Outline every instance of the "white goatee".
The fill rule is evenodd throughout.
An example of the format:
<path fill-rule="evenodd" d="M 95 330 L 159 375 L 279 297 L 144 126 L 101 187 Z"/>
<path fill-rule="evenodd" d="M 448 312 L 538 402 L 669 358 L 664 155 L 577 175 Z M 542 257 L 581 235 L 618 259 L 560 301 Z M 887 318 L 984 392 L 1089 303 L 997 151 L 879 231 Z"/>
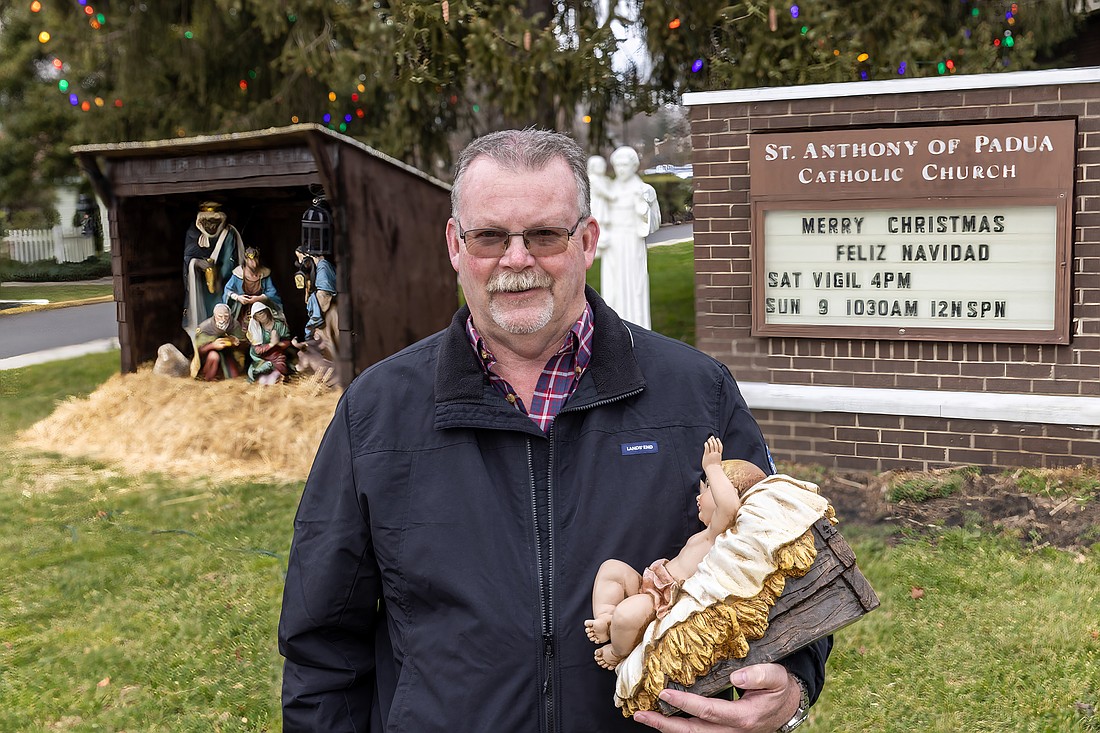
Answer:
<path fill-rule="evenodd" d="M 492 275 L 486 286 L 486 290 L 489 295 L 489 313 L 494 323 L 507 332 L 517 335 L 536 333 L 548 325 L 553 315 L 554 303 L 551 289 L 554 281 L 549 275 L 532 270 L 526 270 L 519 272 L 505 271 Z M 539 312 L 525 316 L 506 308 L 491 296 L 496 293 L 521 292 L 542 288 L 544 297 Z"/>

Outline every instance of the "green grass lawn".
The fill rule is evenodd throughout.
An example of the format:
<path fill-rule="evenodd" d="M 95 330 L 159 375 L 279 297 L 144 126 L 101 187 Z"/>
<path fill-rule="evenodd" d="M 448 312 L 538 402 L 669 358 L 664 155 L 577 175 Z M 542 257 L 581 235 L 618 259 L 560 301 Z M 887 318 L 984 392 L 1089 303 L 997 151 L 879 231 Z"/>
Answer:
<path fill-rule="evenodd" d="M 49 285 L 31 284 L 14 286 L 9 284 L 0 286 L 0 300 L 27 300 L 44 299 L 53 303 L 109 296 L 113 296 L 113 284 L 103 284 L 65 283 L 66 284 Z"/>
<path fill-rule="evenodd" d="M 0 371 L 0 436 L 10 436 L 51 413 L 58 402 L 70 396 L 83 396 L 88 394 L 120 368 L 120 358 L 118 349 L 79 358 L 48 363 L 20 369 Z"/>
<path fill-rule="evenodd" d="M 97 463 L 38 456 L 7 456 L 0 471 L 0 508 L 6 519 L 0 539 L 0 731 L 278 731 L 280 663 L 276 648 L 276 627 L 292 519 L 302 485 L 279 482 L 215 484 L 151 475 L 132 479 Z"/>
<path fill-rule="evenodd" d="M 648 250 L 648 266 L 650 285 L 652 330 L 693 345 L 695 341 L 694 276 L 693 242 L 688 242 L 653 247 Z M 599 291 L 601 261 L 597 259 L 587 275 L 587 282 Z"/>
<path fill-rule="evenodd" d="M 280 660 L 275 643 L 283 577 L 301 483 L 193 481 L 160 475 L 125 476 L 106 464 L 45 454 L 24 454 L 0 447 L 0 514 L 6 518 L 0 536 L 0 731 L 278 731 Z M 1100 648 L 1100 565 L 1097 547 L 1083 553 L 1023 549 L 1017 541 L 964 528 L 947 531 L 934 539 L 889 539 L 872 530 L 840 526 L 882 602 L 879 609 L 837 633 L 826 689 L 804 732 L 1100 731 Z M 89 392 L 118 368 L 118 351 L 0 373 L 0 434 L 8 436 L 50 413 L 59 398 Z M 691 309 L 691 249 L 675 245 L 650 252 L 655 304 L 668 298 L 679 305 L 654 308 L 655 323 L 670 324 L 668 311 Z"/>
<path fill-rule="evenodd" d="M 828 663 L 828 684 L 805 729 L 809 731 L 1035 732 L 1100 731 L 1100 564 L 1095 550 L 1086 555 L 1047 549 L 1035 552 L 1021 549 L 1018 540 L 979 534 L 965 529 L 953 529 L 934 542 L 914 539 L 891 545 L 865 531 L 840 526 L 856 553 L 861 569 L 876 590 L 882 606 L 835 635 L 835 649 Z"/>
<path fill-rule="evenodd" d="M 6 519 L 0 538 L 0 731 L 270 731 L 279 729 L 278 688 L 281 667 L 275 644 L 275 629 L 294 512 L 302 484 L 279 481 L 226 483 L 186 481 L 163 475 L 126 476 L 100 463 L 0 448 L 0 511 Z M 50 413 L 58 400 L 88 393 L 118 369 L 118 351 L 0 372 L 0 434 L 9 436 Z"/>

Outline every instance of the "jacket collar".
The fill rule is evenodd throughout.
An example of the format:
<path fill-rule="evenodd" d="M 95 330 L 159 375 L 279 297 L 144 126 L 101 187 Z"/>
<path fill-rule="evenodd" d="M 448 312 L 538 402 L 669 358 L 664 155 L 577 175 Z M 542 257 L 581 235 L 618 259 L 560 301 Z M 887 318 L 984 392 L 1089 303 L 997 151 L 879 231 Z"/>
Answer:
<path fill-rule="evenodd" d="M 532 421 L 509 405 L 489 383 L 470 345 L 464 326 L 471 311 L 464 305 L 454 316 L 450 325 L 443 333 L 435 375 L 436 428 L 467 426 L 513 429 L 522 425 L 541 433 Z M 633 337 L 629 328 L 592 288 L 586 286 L 585 295 L 593 311 L 594 332 L 591 358 L 588 369 L 566 405 L 567 409 L 583 408 L 596 402 L 616 398 L 645 388 L 645 381 L 633 352 Z M 469 411 L 474 405 L 493 410 L 492 418 L 484 422 Z M 521 421 L 503 420 L 503 416 L 517 416 Z"/>

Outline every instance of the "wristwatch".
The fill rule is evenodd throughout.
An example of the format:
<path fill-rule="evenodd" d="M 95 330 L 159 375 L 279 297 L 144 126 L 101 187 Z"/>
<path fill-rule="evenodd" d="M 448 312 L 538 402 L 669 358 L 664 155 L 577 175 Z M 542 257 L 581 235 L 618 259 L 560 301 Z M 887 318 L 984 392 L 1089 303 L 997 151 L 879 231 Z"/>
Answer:
<path fill-rule="evenodd" d="M 808 718 L 810 706 L 810 700 L 808 688 L 803 680 L 795 674 L 790 675 L 797 683 L 800 689 L 800 696 L 799 705 L 794 715 L 787 723 L 780 727 L 776 733 L 789 733 L 797 728 Z"/>

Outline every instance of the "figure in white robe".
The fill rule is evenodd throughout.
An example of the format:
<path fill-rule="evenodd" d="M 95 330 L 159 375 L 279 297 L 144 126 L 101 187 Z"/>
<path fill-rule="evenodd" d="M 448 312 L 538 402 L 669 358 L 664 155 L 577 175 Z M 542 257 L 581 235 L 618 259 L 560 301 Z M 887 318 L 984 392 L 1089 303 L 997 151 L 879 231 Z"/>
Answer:
<path fill-rule="evenodd" d="M 626 145 L 615 150 L 609 158 L 615 174 L 609 185 L 609 197 L 610 209 L 606 221 L 601 221 L 601 242 L 606 236 L 607 248 L 602 257 L 600 295 L 625 320 L 647 328 L 651 327 L 646 237 L 659 227 L 661 218 L 655 190 L 637 175 L 639 160 L 636 150 Z"/>
<path fill-rule="evenodd" d="M 601 155 L 592 155 L 587 162 L 587 168 L 590 184 L 591 214 L 603 228 L 606 224 L 610 215 L 610 190 L 611 180 L 607 173 L 607 162 Z M 607 248 L 608 238 L 602 236 L 597 244 L 596 257 L 601 259 Z"/>

